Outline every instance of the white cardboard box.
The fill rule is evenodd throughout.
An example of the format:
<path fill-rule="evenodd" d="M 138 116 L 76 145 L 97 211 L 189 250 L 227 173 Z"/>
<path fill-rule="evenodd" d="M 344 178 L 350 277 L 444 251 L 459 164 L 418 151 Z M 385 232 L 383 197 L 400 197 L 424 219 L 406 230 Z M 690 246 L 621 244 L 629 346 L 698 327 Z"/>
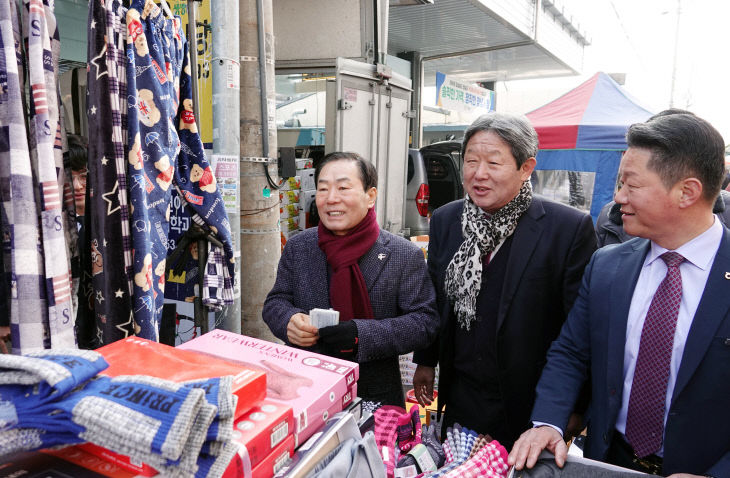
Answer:
<path fill-rule="evenodd" d="M 300 177 L 301 183 L 301 191 L 311 191 L 316 190 L 315 180 L 314 179 L 315 171 L 312 167 L 307 169 L 298 169 L 296 172 L 297 176 Z"/>

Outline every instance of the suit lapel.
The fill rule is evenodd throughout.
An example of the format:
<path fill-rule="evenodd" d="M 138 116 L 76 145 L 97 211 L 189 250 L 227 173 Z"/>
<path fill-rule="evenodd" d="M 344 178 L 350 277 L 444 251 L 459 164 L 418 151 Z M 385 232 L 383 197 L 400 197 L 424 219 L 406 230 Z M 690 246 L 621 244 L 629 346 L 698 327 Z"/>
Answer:
<path fill-rule="evenodd" d="M 728 271 L 730 271 L 730 230 L 724 229 L 722 240 L 706 283 L 705 289 L 692 322 L 685 346 L 673 393 L 673 402 L 687 384 L 702 360 L 718 328 L 730 309 L 730 294 L 728 294 Z"/>
<path fill-rule="evenodd" d="M 359 265 L 367 286 L 369 293 L 390 257 L 389 241 L 382 231 L 371 249 L 359 260 Z"/>
<path fill-rule="evenodd" d="M 631 249 L 626 249 L 614 263 L 614 268 L 606 272 L 606 276 L 611 281 L 610 292 L 605 303 L 610 312 L 608 316 L 609 324 L 608 330 L 607 369 L 606 374 L 609 389 L 617 387 L 622 390 L 623 382 L 623 369 L 628 315 L 635 287 L 650 245 L 648 240 L 643 239 L 635 241 Z"/>
<path fill-rule="evenodd" d="M 535 249 L 539 243 L 544 227 L 539 221 L 545 214 L 542 202 L 538 199 L 533 197 L 532 203 L 524 215 L 519 221 L 514 233 L 506 270 L 497 321 L 497 329 L 498 331 L 506 317 L 524 271 L 532 256 Z"/>

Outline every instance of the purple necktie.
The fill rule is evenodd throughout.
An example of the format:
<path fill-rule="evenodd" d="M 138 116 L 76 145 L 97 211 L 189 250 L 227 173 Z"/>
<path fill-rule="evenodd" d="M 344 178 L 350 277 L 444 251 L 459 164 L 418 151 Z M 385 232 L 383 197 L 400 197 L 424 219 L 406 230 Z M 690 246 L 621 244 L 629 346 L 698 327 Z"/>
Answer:
<path fill-rule="evenodd" d="M 626 427 L 626 438 L 633 448 L 637 456 L 642 457 L 653 454 L 660 450 L 663 438 L 663 427 L 667 387 L 676 325 L 682 294 L 682 280 L 679 266 L 684 260 L 683 256 L 675 252 L 666 252 L 659 257 L 667 264 L 667 273 L 654 295 L 643 326 L 630 396 Z"/>

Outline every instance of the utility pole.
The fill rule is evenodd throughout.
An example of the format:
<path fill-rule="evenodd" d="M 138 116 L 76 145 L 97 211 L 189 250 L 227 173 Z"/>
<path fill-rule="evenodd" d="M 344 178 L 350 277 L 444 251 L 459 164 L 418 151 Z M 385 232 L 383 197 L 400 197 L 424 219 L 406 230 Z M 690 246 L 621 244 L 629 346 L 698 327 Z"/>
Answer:
<path fill-rule="evenodd" d="M 235 166 L 239 165 L 240 141 L 240 71 L 238 35 L 239 31 L 239 2 L 214 1 L 210 2 L 212 26 L 212 62 L 213 94 L 212 98 L 213 120 L 213 154 L 226 156 L 235 158 Z M 219 327 L 235 333 L 241 333 L 241 244 L 240 221 L 240 184 L 238 184 L 236 194 L 237 201 L 234 208 L 226 207 L 231 227 L 234 253 L 236 262 L 235 267 L 236 281 L 234 303 L 226 308 Z"/>
<path fill-rule="evenodd" d="M 273 341 L 274 337 L 260 316 L 264 300 L 274 283 L 281 250 L 279 223 L 278 192 L 267 179 L 267 170 L 274 183 L 278 182 L 276 161 L 269 158 L 277 158 L 275 118 L 273 9 L 272 0 L 244 0 L 239 3 L 240 32 L 239 36 L 241 72 L 240 79 L 240 115 L 241 259 L 241 282 L 242 334 Z"/>
<path fill-rule="evenodd" d="M 672 108 L 674 107 L 675 86 L 677 73 L 678 55 L 679 40 L 681 17 L 681 0 L 677 0 L 677 18 L 675 30 L 674 47 L 673 65 L 672 70 L 671 83 L 669 107 Z"/>

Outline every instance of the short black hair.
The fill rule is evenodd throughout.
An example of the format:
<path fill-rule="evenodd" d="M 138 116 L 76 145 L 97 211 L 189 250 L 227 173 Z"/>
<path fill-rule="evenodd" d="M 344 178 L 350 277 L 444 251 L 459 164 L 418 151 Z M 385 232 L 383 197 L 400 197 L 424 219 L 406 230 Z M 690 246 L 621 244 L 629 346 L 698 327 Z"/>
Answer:
<path fill-rule="evenodd" d="M 647 121 L 650 121 L 659 117 L 677 114 L 684 114 L 695 115 L 691 111 L 678 108 L 669 108 L 664 110 L 663 110 L 650 117 Z"/>
<path fill-rule="evenodd" d="M 691 113 L 673 113 L 675 114 L 656 115 L 645 123 L 631 125 L 626 135 L 628 147 L 648 149 L 652 153 L 647 167 L 657 173 L 668 190 L 679 181 L 689 177 L 695 177 L 700 180 L 703 188 L 703 196 L 711 205 L 718 196 L 725 173 L 724 155 L 725 147 L 723 139 L 719 132 L 708 122 Z"/>
<path fill-rule="evenodd" d="M 461 149 L 462 159 L 469 141 L 473 135 L 481 131 L 492 131 L 500 137 L 510 147 L 518 169 L 530 158 L 536 156 L 538 151 L 538 136 L 534 128 L 527 118 L 523 116 L 501 113 L 487 113 L 476 119 L 465 131 Z"/>
<path fill-rule="evenodd" d="M 88 162 L 88 157 L 86 141 L 81 136 L 69 134 L 67 137 L 68 151 L 69 163 L 72 170 L 76 171 L 80 171 L 87 168 Z"/>
<path fill-rule="evenodd" d="M 373 164 L 365 159 L 357 153 L 353 152 L 333 152 L 324 156 L 315 169 L 315 186 L 318 182 L 318 178 L 325 165 L 332 162 L 343 160 L 356 162 L 358 167 L 361 181 L 366 192 L 373 187 L 377 187 L 378 178 L 377 171 Z"/>

